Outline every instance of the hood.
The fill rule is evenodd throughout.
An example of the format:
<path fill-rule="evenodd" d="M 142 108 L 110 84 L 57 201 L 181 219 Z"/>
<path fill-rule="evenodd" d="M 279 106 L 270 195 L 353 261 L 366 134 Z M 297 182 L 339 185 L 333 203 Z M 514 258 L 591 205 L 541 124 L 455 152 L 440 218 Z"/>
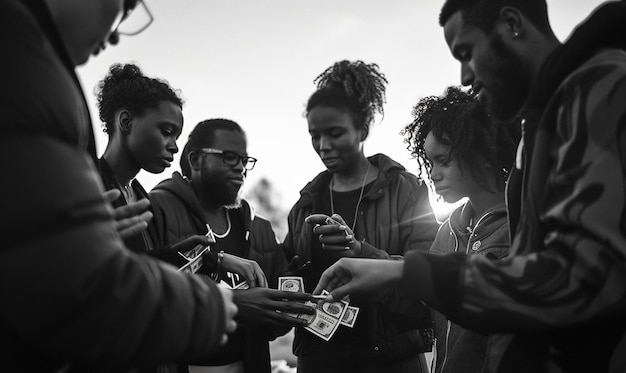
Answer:
<path fill-rule="evenodd" d="M 380 171 L 377 179 L 371 189 L 363 198 L 367 198 L 374 199 L 380 197 L 387 182 L 391 179 L 391 175 L 396 172 L 405 172 L 406 170 L 403 166 L 384 154 L 379 153 L 367 158 L 370 163 L 379 168 Z M 312 180 L 300 191 L 301 197 L 301 203 L 308 204 L 313 202 L 314 195 L 322 188 L 327 188 L 327 187 L 333 174 L 326 170 L 320 173 Z"/>
<path fill-rule="evenodd" d="M 201 221 L 204 221 L 204 214 L 201 208 L 201 205 L 193 189 L 187 179 L 178 172 L 174 172 L 171 178 L 161 182 L 154 187 L 153 191 L 165 191 L 174 195 L 183 202 L 187 210 L 191 212 L 195 217 Z M 250 226 L 256 215 L 254 209 L 246 200 L 242 199 L 240 208 L 232 210 L 241 216 L 244 223 L 244 229 L 249 233 Z M 250 236 L 247 233 L 246 239 Z"/>
<path fill-rule="evenodd" d="M 443 224 L 448 224 L 451 230 L 456 236 L 461 246 L 466 246 L 470 237 L 470 233 L 474 234 L 476 239 L 483 239 L 485 235 L 490 234 L 503 224 L 502 216 L 506 217 L 507 212 L 505 203 L 503 202 L 492 207 L 474 222 L 474 229 L 472 233 L 468 228 L 469 224 L 469 217 L 474 214 L 470 203 L 468 202 L 454 210 L 447 221 Z"/>

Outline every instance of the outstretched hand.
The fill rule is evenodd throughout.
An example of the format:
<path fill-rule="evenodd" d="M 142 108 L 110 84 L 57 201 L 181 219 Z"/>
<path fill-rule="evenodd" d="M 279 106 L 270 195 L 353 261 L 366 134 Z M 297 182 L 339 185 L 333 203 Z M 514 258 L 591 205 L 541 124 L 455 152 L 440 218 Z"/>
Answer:
<path fill-rule="evenodd" d="M 199 245 L 205 247 L 210 244 L 208 237 L 204 235 L 193 235 L 182 240 L 170 246 L 170 250 L 177 252 L 184 253 L 189 251 Z"/>
<path fill-rule="evenodd" d="M 285 326 L 294 326 L 298 327 L 307 325 L 307 321 L 296 317 L 290 316 L 286 313 L 297 314 L 315 314 L 315 309 L 302 303 L 310 299 L 310 294 L 304 293 L 283 291 L 267 288 L 251 288 L 244 290 L 233 290 L 234 300 L 239 310 L 239 316 L 242 320 L 265 324 Z"/>
<path fill-rule="evenodd" d="M 324 271 L 313 293 L 314 294 L 319 294 L 325 289 L 331 293 L 324 301 L 329 302 L 342 299 L 351 294 L 366 294 L 371 298 L 381 297 L 402 278 L 404 261 L 354 258 L 342 258 Z"/>
<path fill-rule="evenodd" d="M 148 211 L 150 204 L 149 200 L 145 198 L 113 209 L 116 229 L 124 239 L 128 238 L 146 229 L 148 225 L 148 223 L 153 217 L 152 212 Z M 116 189 L 112 189 L 105 192 L 104 195 L 105 200 L 110 203 L 121 196 L 121 192 Z"/>
<path fill-rule="evenodd" d="M 314 226 L 313 233 L 318 236 L 318 239 L 322 245 L 322 248 L 333 256 L 338 258 L 343 257 L 361 257 L 362 246 L 360 241 L 356 239 L 354 233 L 339 214 L 334 214 L 330 217 L 323 214 L 314 214 L 307 217 L 304 221 Z"/>
<path fill-rule="evenodd" d="M 243 258 L 231 254 L 225 253 L 223 255 L 222 268 L 230 272 L 233 272 L 243 276 L 246 280 L 251 288 L 254 287 L 268 288 L 268 283 L 265 274 L 256 261 Z"/>

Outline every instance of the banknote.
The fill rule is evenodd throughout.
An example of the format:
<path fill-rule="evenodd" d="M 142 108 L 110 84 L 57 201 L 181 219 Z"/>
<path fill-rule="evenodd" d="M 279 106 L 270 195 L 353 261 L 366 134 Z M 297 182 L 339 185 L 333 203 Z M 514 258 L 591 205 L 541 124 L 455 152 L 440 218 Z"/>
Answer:
<path fill-rule="evenodd" d="M 356 322 L 357 317 L 359 312 L 359 308 L 354 306 L 347 306 L 347 307 L 341 320 L 340 324 L 348 327 L 353 328 Z"/>
<path fill-rule="evenodd" d="M 294 292 L 305 292 L 304 287 L 303 278 L 295 276 L 285 276 L 278 278 L 278 290 Z"/>
<path fill-rule="evenodd" d="M 208 245 L 199 250 L 197 249 L 199 245 L 185 254 L 189 253 L 189 256 L 181 254 L 188 262 L 177 270 L 180 272 L 191 273 L 191 274 L 196 273 L 201 266 L 203 262 L 202 258 L 202 254 L 210 250 L 209 249 Z"/>
<path fill-rule="evenodd" d="M 338 301 L 336 302 L 329 302 L 323 303 L 319 302 L 315 304 L 315 309 L 316 311 L 314 315 L 307 315 L 309 316 L 313 316 L 308 325 L 303 328 L 326 341 L 331 339 L 338 327 L 348 306 L 348 303 L 344 301 Z"/>

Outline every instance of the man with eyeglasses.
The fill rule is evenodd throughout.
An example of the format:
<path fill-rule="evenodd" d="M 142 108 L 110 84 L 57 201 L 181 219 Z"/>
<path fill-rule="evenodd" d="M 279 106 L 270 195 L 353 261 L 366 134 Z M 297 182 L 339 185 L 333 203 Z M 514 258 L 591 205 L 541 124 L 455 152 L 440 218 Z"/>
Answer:
<path fill-rule="evenodd" d="M 286 313 L 314 313 L 313 309 L 298 302 L 304 302 L 303 294 L 275 290 L 279 274 L 286 271 L 286 260 L 276 238 L 269 221 L 254 214 L 250 206 L 241 196 L 242 187 L 248 171 L 254 168 L 256 159 L 247 155 L 247 138 L 242 128 L 235 122 L 225 119 L 211 119 L 199 123 L 192 131 L 183 150 L 180 163 L 182 174 L 175 172 L 171 178 L 158 184 L 149 194 L 153 209 L 154 217 L 151 223 L 158 236 L 157 246 L 165 246 L 194 235 L 208 234 L 216 240 L 215 244 L 211 244 L 211 252 L 204 261 L 212 275 L 217 273 L 218 281 L 224 281 L 235 289 L 233 299 L 239 310 L 238 318 L 241 322 L 236 333 L 229 339 L 229 343 L 211 359 L 184 362 L 195 366 L 188 371 L 213 372 L 270 372 L 269 340 L 287 332 L 292 326 L 304 326 L 306 321 L 292 317 Z M 254 278 L 250 267 L 260 266 L 267 279 Z M 188 367 L 184 365 L 179 367 L 179 371 L 186 372 Z M 252 288 L 241 290 L 241 283 Z"/>
<path fill-rule="evenodd" d="M 196 276 L 177 272 L 175 268 L 145 256 L 133 254 L 124 246 L 117 230 L 112 209 L 103 196 L 103 188 L 93 162 L 96 154 L 87 105 L 74 68 L 83 63 L 108 40 L 116 41 L 121 19 L 127 20 L 137 1 L 107 0 L 1 0 L 0 5 L 0 45 L 4 53 L 0 63 L 0 129 L 0 158 L 5 160 L 0 185 L 1 234 L 0 263 L 0 360 L 3 372 L 66 372 L 81 364 L 97 367 L 106 372 L 157 365 L 181 359 L 208 356 L 227 340 L 227 333 L 234 331 L 237 308 L 232 302 L 232 291 L 221 288 Z"/>

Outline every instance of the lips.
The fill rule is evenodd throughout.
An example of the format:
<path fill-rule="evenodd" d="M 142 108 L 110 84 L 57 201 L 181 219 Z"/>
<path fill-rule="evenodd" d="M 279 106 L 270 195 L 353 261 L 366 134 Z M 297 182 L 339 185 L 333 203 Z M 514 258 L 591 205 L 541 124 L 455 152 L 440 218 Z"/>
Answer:
<path fill-rule="evenodd" d="M 448 187 L 444 186 L 439 186 L 441 187 L 436 186 L 435 188 L 435 192 L 440 195 L 444 192 L 449 189 Z"/>
<path fill-rule="evenodd" d="M 172 160 L 173 162 L 173 157 L 166 157 L 168 158 L 163 158 L 162 160 L 166 167 L 170 167 L 171 165 Z"/>
<path fill-rule="evenodd" d="M 325 157 L 327 158 L 322 158 L 322 161 L 327 168 L 337 163 L 339 159 L 338 157 Z"/>
<path fill-rule="evenodd" d="M 234 178 L 230 178 L 227 180 L 233 184 L 241 186 L 243 184 L 244 180 L 245 179 L 241 177 L 238 177 Z"/>

